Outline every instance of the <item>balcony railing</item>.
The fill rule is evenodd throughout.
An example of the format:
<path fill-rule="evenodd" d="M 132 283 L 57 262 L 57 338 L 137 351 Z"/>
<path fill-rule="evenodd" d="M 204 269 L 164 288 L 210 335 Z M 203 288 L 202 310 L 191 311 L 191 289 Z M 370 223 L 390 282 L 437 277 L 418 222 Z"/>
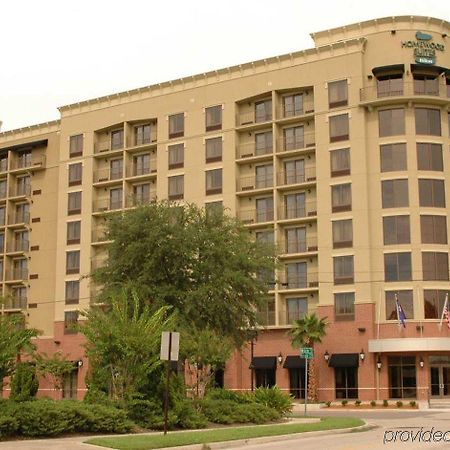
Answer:
<path fill-rule="evenodd" d="M 96 270 L 100 268 L 105 266 L 107 261 L 105 257 L 99 257 L 97 258 L 92 258 L 91 261 L 91 272 Z"/>
<path fill-rule="evenodd" d="M 13 158 L 11 162 L 11 170 L 21 169 L 36 168 L 40 168 L 45 167 L 46 157 L 44 154 L 38 155 L 34 155 L 32 154 L 31 158 Z"/>
<path fill-rule="evenodd" d="M 6 172 L 8 169 L 8 159 L 4 159 L 6 158 L 0 160 L 0 173 Z"/>
<path fill-rule="evenodd" d="M 260 112 L 256 113 L 255 110 L 254 110 L 238 114 L 237 119 L 237 125 L 242 126 L 260 123 L 263 123 L 272 121 L 272 111 L 264 112 Z"/>
<path fill-rule="evenodd" d="M 300 117 L 304 115 L 314 113 L 314 101 L 303 102 L 303 108 L 287 108 L 283 106 L 283 105 L 277 108 L 277 118 L 282 119 Z"/>
<path fill-rule="evenodd" d="M 92 237 L 92 242 L 103 242 L 108 240 L 106 234 L 105 235 L 106 231 L 104 228 L 95 228 L 92 230 L 92 234 L 91 239 Z"/>
<path fill-rule="evenodd" d="M 396 83 L 391 85 L 381 86 L 379 85 L 367 87 L 360 89 L 360 100 L 363 102 L 378 100 L 391 97 L 403 97 L 426 96 L 437 97 L 443 99 L 447 99 L 449 98 L 447 86 L 438 84 L 437 85 L 431 84 L 428 85 L 416 82 L 406 82 L 404 83 Z"/>
<path fill-rule="evenodd" d="M 123 170 L 112 170 L 109 168 L 104 168 L 106 169 L 102 169 L 95 171 L 94 170 L 93 178 L 93 182 L 96 183 L 117 180 L 119 180 L 123 178 Z"/>
<path fill-rule="evenodd" d="M 259 211 L 255 209 L 247 210 L 238 212 L 238 218 L 245 224 L 269 222 L 274 220 L 274 210 L 267 210 Z"/>
<path fill-rule="evenodd" d="M 0 190 L 0 200 L 6 199 L 7 195 L 7 193 L 6 186 L 5 188 Z"/>
<path fill-rule="evenodd" d="M 285 138 L 283 137 L 277 140 L 277 153 L 287 151 L 300 150 L 313 147 L 315 146 L 315 131 L 308 131 L 303 134 L 303 136 L 299 136 L 294 138 Z"/>
<path fill-rule="evenodd" d="M 279 289 L 283 290 L 298 289 L 309 289 L 318 287 L 318 273 L 314 272 L 308 272 L 307 274 L 291 275 L 283 274 L 279 279 Z"/>
<path fill-rule="evenodd" d="M 28 269 L 22 268 L 14 268 L 14 269 L 10 271 L 6 271 L 6 280 L 8 281 L 12 281 L 27 280 L 28 278 Z"/>
<path fill-rule="evenodd" d="M 122 140 L 121 142 L 112 144 L 111 140 L 107 140 L 109 141 L 103 141 L 95 143 L 94 148 L 94 152 L 95 154 L 117 150 L 123 150 L 124 146 L 124 142 Z"/>
<path fill-rule="evenodd" d="M 263 310 L 261 311 L 257 311 L 256 314 L 256 318 L 259 325 L 264 326 L 271 326 L 275 325 L 275 311 Z"/>
<path fill-rule="evenodd" d="M 156 158 L 152 158 L 154 159 L 150 159 L 149 164 L 145 166 L 132 166 L 127 168 L 127 177 L 134 177 L 147 175 L 154 174 L 157 172 L 156 163 Z"/>
<path fill-rule="evenodd" d="M 8 245 L 7 250 L 7 251 L 12 253 L 15 252 L 28 252 L 29 250 L 29 241 L 27 240 L 17 240 L 19 241 L 12 242 Z"/>
<path fill-rule="evenodd" d="M 261 189 L 273 187 L 273 176 L 256 176 L 252 176 L 242 177 L 237 180 L 237 191 L 247 191 L 257 189 Z"/>
<path fill-rule="evenodd" d="M 5 309 L 26 309 L 27 307 L 27 297 L 10 297 L 5 299 Z"/>
<path fill-rule="evenodd" d="M 299 311 L 290 311 L 288 310 L 284 307 L 279 310 L 279 324 L 282 325 L 292 325 L 294 321 L 302 319 L 305 315 L 305 312 Z"/>
<path fill-rule="evenodd" d="M 317 209 L 315 201 L 307 201 L 303 204 L 292 207 L 285 206 L 279 210 L 278 219 L 281 220 L 296 219 L 303 218 L 312 217 L 317 215 Z"/>
<path fill-rule="evenodd" d="M 123 203 L 120 199 L 120 201 L 113 201 L 108 198 L 106 199 L 100 199 L 96 201 L 94 201 L 93 206 L 93 211 L 96 212 L 104 212 L 116 210 L 119 210 L 123 208 Z"/>
<path fill-rule="evenodd" d="M 236 151 L 236 155 L 237 159 L 268 155 L 273 153 L 273 147 L 271 143 L 263 147 L 257 146 L 255 142 L 248 142 L 250 143 L 241 144 L 237 146 Z"/>
<path fill-rule="evenodd" d="M 299 239 L 283 239 L 279 241 L 278 246 L 281 252 L 285 254 L 291 254 L 312 252 L 316 252 L 318 249 L 318 242 L 316 236 L 307 236 L 305 240 Z"/>
<path fill-rule="evenodd" d="M 151 131 L 149 136 L 141 137 L 139 140 L 135 135 L 128 139 L 127 140 L 127 147 L 136 147 L 153 144 L 157 142 L 157 133 L 156 129 L 157 127 L 156 123 L 151 127 Z"/>
<path fill-rule="evenodd" d="M 152 203 L 156 201 L 157 197 L 155 192 L 152 192 L 148 195 L 142 196 L 130 195 L 126 200 L 126 207 L 130 208 L 148 204 Z"/>
<path fill-rule="evenodd" d="M 30 213 L 26 212 L 18 212 L 14 214 L 9 216 L 8 220 L 8 224 L 10 225 L 21 224 L 29 224 L 30 220 Z"/>
<path fill-rule="evenodd" d="M 297 184 L 312 182 L 316 180 L 316 167 L 307 167 L 302 170 L 290 170 L 279 172 L 277 176 L 278 180 L 278 185 L 282 186 L 286 185 Z"/>
<path fill-rule="evenodd" d="M 10 190 L 10 197 L 29 196 L 31 195 L 31 185 L 27 184 L 29 185 L 22 185 L 12 186 Z"/>

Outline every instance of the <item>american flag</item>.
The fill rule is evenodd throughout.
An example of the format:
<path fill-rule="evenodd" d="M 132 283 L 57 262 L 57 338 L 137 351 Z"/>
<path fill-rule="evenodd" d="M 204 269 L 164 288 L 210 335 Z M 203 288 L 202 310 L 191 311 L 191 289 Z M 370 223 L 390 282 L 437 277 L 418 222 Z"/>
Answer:
<path fill-rule="evenodd" d="M 449 302 L 448 295 L 449 294 L 446 294 L 446 298 L 444 304 L 443 310 L 441 318 L 440 326 L 442 326 L 442 322 L 445 320 L 446 323 L 448 328 L 450 329 L 450 315 L 448 303 Z"/>
<path fill-rule="evenodd" d="M 399 302 L 397 293 L 396 295 L 395 293 L 396 308 L 397 310 L 397 315 L 399 326 L 403 326 L 403 328 L 406 328 L 406 316 L 402 307 Z"/>

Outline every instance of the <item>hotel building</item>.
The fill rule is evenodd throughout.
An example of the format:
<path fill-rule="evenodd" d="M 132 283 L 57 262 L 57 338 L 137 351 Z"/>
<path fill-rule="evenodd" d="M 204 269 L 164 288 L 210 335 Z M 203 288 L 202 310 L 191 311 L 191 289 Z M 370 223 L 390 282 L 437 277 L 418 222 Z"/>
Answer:
<path fill-rule="evenodd" d="M 85 391 L 84 379 L 88 365 L 81 345 L 84 340 L 69 327 L 78 317 L 77 311 L 88 307 L 96 292 L 86 276 L 105 261 L 107 245 L 104 235 L 105 219 L 111 212 L 134 207 L 137 203 L 165 199 L 193 202 L 206 208 L 222 205 L 244 222 L 255 238 L 277 243 L 280 264 L 270 288 L 270 300 L 258 313 L 262 327 L 256 340 L 229 361 L 222 377 L 226 388 L 248 390 L 253 386 L 275 384 L 301 398 L 304 394 L 304 363 L 286 335 L 293 321 L 312 311 L 328 320 L 327 336 L 314 349 L 320 399 L 416 399 L 422 401 L 450 398 L 450 327 L 440 321 L 447 293 L 450 289 L 448 255 L 450 188 L 449 117 L 450 103 L 450 23 L 433 17 L 403 16 L 372 20 L 312 34 L 313 48 L 61 107 L 58 121 L 0 133 L 0 284 L 5 301 L 2 314 L 24 314 L 28 325 L 42 330 L 37 347 L 50 354 L 59 350 L 76 362 L 78 369 L 66 380 L 63 396 L 82 398 Z M 398 326 L 396 297 L 406 316 L 406 326 Z M 47 396 L 49 387 L 41 382 L 41 393 Z"/>

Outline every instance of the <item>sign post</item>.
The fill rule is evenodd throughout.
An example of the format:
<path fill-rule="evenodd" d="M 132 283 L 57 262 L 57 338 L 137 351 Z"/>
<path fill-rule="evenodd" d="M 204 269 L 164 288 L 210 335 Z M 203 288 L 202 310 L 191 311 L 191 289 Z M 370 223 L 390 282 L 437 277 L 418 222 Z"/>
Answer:
<path fill-rule="evenodd" d="M 164 435 L 167 434 L 168 422 L 169 394 L 170 380 L 170 365 L 171 361 L 178 361 L 179 353 L 179 343 L 180 333 L 176 332 L 162 332 L 161 341 L 160 359 L 167 361 L 166 386 L 165 392 L 164 407 Z"/>
<path fill-rule="evenodd" d="M 313 348 L 309 347 L 302 347 L 300 353 L 300 357 L 304 359 L 305 359 L 305 393 L 304 412 L 305 417 L 307 414 L 307 410 L 308 388 L 308 360 L 313 358 Z"/>

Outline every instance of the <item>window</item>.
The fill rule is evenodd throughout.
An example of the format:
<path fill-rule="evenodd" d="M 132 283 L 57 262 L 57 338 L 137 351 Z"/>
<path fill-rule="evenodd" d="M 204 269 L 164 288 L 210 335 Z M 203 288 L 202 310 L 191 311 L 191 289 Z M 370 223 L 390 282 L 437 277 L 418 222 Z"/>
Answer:
<path fill-rule="evenodd" d="M 377 94 L 378 98 L 393 96 L 403 96 L 403 75 L 404 74 L 400 73 L 381 76 L 377 79 Z"/>
<path fill-rule="evenodd" d="M 21 176 L 16 178 L 16 194 L 17 196 L 21 196 L 30 195 L 31 191 L 31 177 L 29 176 Z"/>
<path fill-rule="evenodd" d="M 68 251 L 66 254 L 66 274 L 72 274 L 79 273 L 80 271 L 80 251 L 78 250 L 76 251 Z"/>
<path fill-rule="evenodd" d="M 411 252 L 402 252 L 400 253 L 389 253 L 384 255 L 385 282 L 402 281 L 411 281 L 412 277 L 412 273 Z"/>
<path fill-rule="evenodd" d="M 0 226 L 1 226 L 5 225 L 6 213 L 6 207 L 0 207 Z"/>
<path fill-rule="evenodd" d="M 184 166 L 184 144 L 180 143 L 182 144 L 177 144 L 168 146 L 168 167 L 169 169 L 180 168 Z"/>
<path fill-rule="evenodd" d="M 420 215 L 421 231 L 421 242 L 424 244 L 447 244 L 447 227 L 446 216 Z"/>
<path fill-rule="evenodd" d="M 382 208 L 407 207 L 409 203 L 408 188 L 408 179 L 398 179 L 396 180 L 386 180 L 381 182 L 382 188 Z"/>
<path fill-rule="evenodd" d="M 144 124 L 135 127 L 134 130 L 135 141 L 135 145 L 138 146 L 148 144 L 151 142 L 151 125 L 149 124 Z"/>
<path fill-rule="evenodd" d="M 134 185 L 133 187 L 133 191 L 134 205 L 146 204 L 150 202 L 151 198 L 150 197 L 150 186 L 149 182 L 144 184 Z"/>
<path fill-rule="evenodd" d="M 443 171 L 443 161 L 442 146 L 441 144 L 425 143 L 417 143 L 417 158 L 418 170 Z"/>
<path fill-rule="evenodd" d="M 329 124 L 330 142 L 336 142 L 350 139 L 349 138 L 349 118 L 348 114 L 338 115 L 329 117 Z"/>
<path fill-rule="evenodd" d="M 0 154 L 0 172 L 6 172 L 8 169 L 8 154 L 6 153 L 2 154 Z"/>
<path fill-rule="evenodd" d="M 222 127 L 222 105 L 215 106 L 209 107 L 205 109 L 205 127 L 206 131 L 220 130 Z"/>
<path fill-rule="evenodd" d="M 265 222 L 272 221 L 274 213 L 273 208 L 273 197 L 269 197 L 265 198 L 260 198 L 256 199 L 256 222 Z"/>
<path fill-rule="evenodd" d="M 68 175 L 68 186 L 72 186 L 79 185 L 82 183 L 82 163 L 78 163 L 74 164 L 71 164 L 67 167 L 69 168 Z"/>
<path fill-rule="evenodd" d="M 328 91 L 329 107 L 330 109 L 335 107 L 344 106 L 348 104 L 348 91 L 347 80 L 339 80 L 341 81 L 328 82 Z"/>
<path fill-rule="evenodd" d="M 5 178 L 4 180 L 0 180 L 0 199 L 3 199 L 7 197 L 7 181 Z"/>
<path fill-rule="evenodd" d="M 413 290 L 401 290 L 399 291 L 386 291 L 385 295 L 386 315 L 386 320 L 398 320 L 397 310 L 396 305 L 396 295 L 407 319 L 414 319 L 413 298 Z"/>
<path fill-rule="evenodd" d="M 78 312 L 76 311 L 66 311 L 64 314 L 64 334 L 76 334 L 77 332 L 76 327 L 78 320 Z"/>
<path fill-rule="evenodd" d="M 449 291 L 443 290 L 436 290 L 434 289 L 430 290 L 424 289 L 424 315 L 425 319 L 440 319 L 442 316 L 442 314 L 447 295 L 449 295 Z"/>
<path fill-rule="evenodd" d="M 286 253 L 301 253 L 307 251 L 306 234 L 306 228 L 302 227 L 296 228 L 290 228 L 285 230 L 286 247 L 285 249 Z"/>
<path fill-rule="evenodd" d="M 123 204 L 122 202 L 123 192 L 123 188 L 113 188 L 109 190 L 109 204 L 110 210 L 114 210 L 121 209 Z"/>
<path fill-rule="evenodd" d="M 422 258 L 423 280 L 449 281 L 448 253 L 440 252 L 422 252 Z"/>
<path fill-rule="evenodd" d="M 256 133 L 255 136 L 255 154 L 258 155 L 262 155 L 270 153 L 273 151 L 273 135 L 271 131 L 270 132 Z"/>
<path fill-rule="evenodd" d="M 414 94 L 419 95 L 439 95 L 439 78 L 435 76 L 424 75 L 418 74 L 414 74 Z"/>
<path fill-rule="evenodd" d="M 383 217 L 383 227 L 384 245 L 391 245 L 406 244 L 410 243 L 410 217 L 407 215 L 403 215 L 399 216 L 395 216 Z"/>
<path fill-rule="evenodd" d="M 183 199 L 184 195 L 184 175 L 180 175 L 178 176 L 169 177 L 168 180 L 168 196 L 169 200 L 172 200 Z"/>
<path fill-rule="evenodd" d="M 422 108 L 415 108 L 416 134 L 425 135 L 430 135 L 441 136 L 441 131 L 440 110 L 436 109 Z"/>
<path fill-rule="evenodd" d="M 113 150 L 122 149 L 124 145 L 124 130 L 122 129 L 120 130 L 116 130 L 111 132 L 111 150 Z"/>
<path fill-rule="evenodd" d="M 283 117 L 291 117 L 301 115 L 304 113 L 304 107 L 303 94 L 296 94 L 284 96 L 282 100 L 283 104 Z"/>
<path fill-rule="evenodd" d="M 75 281 L 66 281 L 65 284 L 65 304 L 78 304 L 79 302 L 79 281 L 77 280 Z"/>
<path fill-rule="evenodd" d="M 297 126 L 295 127 L 283 128 L 283 135 L 284 151 L 294 150 L 297 149 L 301 149 L 305 147 L 304 130 L 304 126 Z"/>
<path fill-rule="evenodd" d="M 274 243 L 274 232 L 271 228 L 267 230 L 261 231 L 257 231 L 255 234 L 256 241 L 271 245 L 275 244 Z"/>
<path fill-rule="evenodd" d="M 17 153 L 17 168 L 23 168 L 30 167 L 32 164 L 32 154 L 31 150 L 24 150 L 26 151 L 21 151 Z"/>
<path fill-rule="evenodd" d="M 300 298 L 286 298 L 286 305 L 287 312 L 286 323 L 291 325 L 295 320 L 299 320 L 303 318 L 307 314 L 308 310 L 308 301 L 306 297 Z"/>
<path fill-rule="evenodd" d="M 205 141 L 206 157 L 206 163 L 210 162 L 221 161 L 222 159 L 222 137 L 218 137 L 216 138 L 206 139 Z"/>
<path fill-rule="evenodd" d="M 0 233 L 0 252 L 3 253 L 5 248 L 5 233 Z M 3 272 L 1 269 L 0 273 L 2 274 Z"/>
<path fill-rule="evenodd" d="M 68 194 L 68 215 L 72 215 L 81 213 L 81 208 L 82 192 L 73 192 Z"/>
<path fill-rule="evenodd" d="M 285 218 L 288 219 L 300 218 L 306 216 L 306 204 L 305 200 L 306 196 L 304 192 L 298 193 L 285 195 Z"/>
<path fill-rule="evenodd" d="M 4 278 L 3 270 L 4 268 L 4 263 L 3 259 L 0 259 L 0 281 L 3 282 Z M 4 240 L 2 243 L 2 251 L 5 251 L 3 250 L 4 244 Z"/>
<path fill-rule="evenodd" d="M 217 201 L 213 202 L 209 202 L 205 204 L 205 210 L 207 215 L 217 214 L 218 213 L 223 214 L 223 202 L 221 201 Z"/>
<path fill-rule="evenodd" d="M 296 160 L 284 161 L 284 184 L 292 184 L 303 183 L 306 181 L 305 176 L 305 159 L 300 159 Z"/>
<path fill-rule="evenodd" d="M 350 174 L 350 151 L 349 147 L 344 149 L 340 149 L 331 151 L 330 155 L 331 177 L 335 177 L 339 176 L 348 175 Z"/>
<path fill-rule="evenodd" d="M 24 258 L 13 259 L 13 280 L 27 280 L 28 278 L 28 259 Z"/>
<path fill-rule="evenodd" d="M 16 205 L 15 212 L 15 223 L 29 223 L 30 217 L 29 211 L 30 207 L 31 206 L 27 203 L 23 203 Z"/>
<path fill-rule="evenodd" d="M 255 122 L 258 123 L 262 122 L 271 121 L 272 119 L 272 100 L 263 100 L 265 101 L 256 102 L 255 105 Z"/>
<path fill-rule="evenodd" d="M 354 260 L 353 256 L 341 256 L 337 257 L 333 257 L 334 275 L 334 285 L 345 284 L 352 284 L 354 281 Z"/>
<path fill-rule="evenodd" d="M 112 159 L 114 160 L 110 160 L 110 180 L 114 180 L 122 178 L 123 174 L 123 159 Z"/>
<path fill-rule="evenodd" d="M 416 367 L 415 356 L 389 356 L 388 359 L 389 383 L 389 398 L 409 398 L 413 399 L 416 398 Z"/>
<path fill-rule="evenodd" d="M 14 248 L 13 246 L 14 251 L 28 251 L 29 247 L 29 232 L 27 231 L 18 231 L 14 233 Z M 3 237 L 4 239 L 4 234 Z"/>
<path fill-rule="evenodd" d="M 133 174 L 134 176 L 138 176 L 145 175 L 150 173 L 150 155 L 151 154 L 147 153 L 146 154 L 142 154 L 134 156 L 133 161 Z"/>
<path fill-rule="evenodd" d="M 335 391 L 336 399 L 354 399 L 358 398 L 358 374 L 357 376 L 358 368 L 356 367 L 335 367 Z"/>
<path fill-rule="evenodd" d="M 348 219 L 344 220 L 338 220 L 332 222 L 333 247 L 334 248 L 343 248 L 352 247 L 353 243 L 352 226 L 352 219 Z"/>
<path fill-rule="evenodd" d="M 351 183 L 343 184 L 331 186 L 332 206 L 332 212 L 350 211 L 352 208 Z"/>
<path fill-rule="evenodd" d="M 379 122 L 379 136 L 382 137 L 388 136 L 401 135 L 405 134 L 405 110 L 402 108 L 398 108 L 394 109 L 390 109 L 382 110 L 378 112 Z"/>
<path fill-rule="evenodd" d="M 286 268 L 287 286 L 288 289 L 298 289 L 307 288 L 307 262 L 298 262 L 296 263 L 292 263 L 286 264 Z"/>
<path fill-rule="evenodd" d="M 427 179 L 419 179 L 419 202 L 420 206 L 427 207 L 445 207 L 445 189 L 443 180 Z"/>
<path fill-rule="evenodd" d="M 25 287 L 15 287 L 12 289 L 13 295 L 12 303 L 13 301 L 12 307 L 16 309 L 23 309 L 27 307 L 27 288 Z"/>
<path fill-rule="evenodd" d="M 335 321 L 341 321 L 354 320 L 355 316 L 355 295 L 352 291 L 347 293 L 338 293 L 334 294 L 335 306 Z"/>
<path fill-rule="evenodd" d="M 380 150 L 381 172 L 400 171 L 407 170 L 407 161 L 406 144 L 402 143 L 396 144 L 389 144 L 380 146 Z"/>
<path fill-rule="evenodd" d="M 78 374 L 78 369 L 76 368 L 70 372 L 64 374 L 62 378 L 63 383 L 62 394 L 62 398 L 64 399 L 77 400 L 77 396 Z"/>
<path fill-rule="evenodd" d="M 206 195 L 218 194 L 222 192 L 222 169 L 216 169 L 212 170 L 206 171 Z"/>
<path fill-rule="evenodd" d="M 173 138 L 180 137 L 184 136 L 184 113 L 177 113 L 179 114 L 170 115 L 169 118 L 169 138 Z"/>
<path fill-rule="evenodd" d="M 274 165 L 270 164 L 265 165 L 255 166 L 255 185 L 256 189 L 266 188 L 273 186 L 273 166 Z"/>
<path fill-rule="evenodd" d="M 69 153 L 69 157 L 71 158 L 79 156 L 81 156 L 83 151 L 83 135 L 81 134 L 79 135 L 71 136 L 70 138 Z"/>
<path fill-rule="evenodd" d="M 80 243 L 81 231 L 81 221 L 74 221 L 72 222 L 68 222 L 67 225 L 67 245 L 75 244 L 79 244 Z"/>

